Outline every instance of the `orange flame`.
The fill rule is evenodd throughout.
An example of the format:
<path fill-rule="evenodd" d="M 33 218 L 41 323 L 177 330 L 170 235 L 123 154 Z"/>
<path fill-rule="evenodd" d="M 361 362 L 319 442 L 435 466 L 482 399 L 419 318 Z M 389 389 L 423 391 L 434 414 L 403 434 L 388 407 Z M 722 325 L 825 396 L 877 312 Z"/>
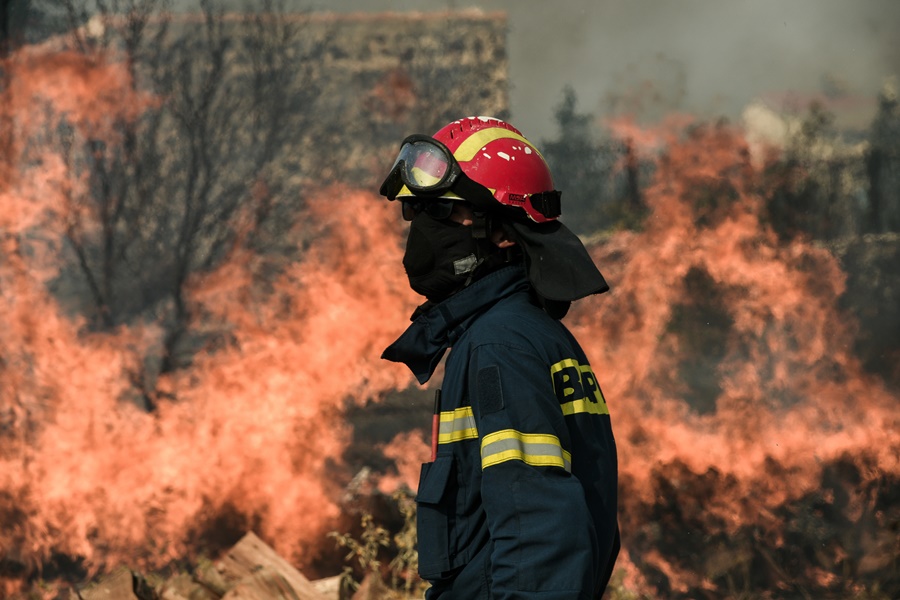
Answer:
<path fill-rule="evenodd" d="M 421 429 L 397 434 L 382 450 L 384 456 L 395 463 L 397 471 L 397 475 L 387 474 L 379 478 L 378 487 L 382 493 L 391 494 L 401 489 L 416 490 L 417 488 L 421 464 L 431 460 L 431 446 L 425 442 Z"/>
<path fill-rule="evenodd" d="M 700 497 L 676 494 L 674 510 L 704 525 L 703 535 L 734 533 L 742 527 L 761 526 L 780 536 L 783 526 L 774 515 L 779 507 L 819 488 L 824 463 L 850 456 L 870 478 L 883 474 L 900 475 L 897 398 L 864 373 L 851 351 L 852 324 L 836 307 L 845 282 L 837 262 L 827 251 L 800 240 L 783 246 L 760 220 L 763 186 L 760 174 L 750 166 L 746 144 L 739 130 L 705 126 L 668 146 L 646 198 L 651 212 L 641 233 L 621 233 L 594 255 L 613 283 L 613 292 L 575 307 L 570 324 L 590 355 L 608 395 L 620 450 L 625 558 L 664 573 L 672 590 L 713 587 L 705 575 L 660 557 L 658 550 L 646 546 L 646 533 L 654 518 L 650 511 L 668 485 L 709 480 Z M 704 336 L 703 328 L 719 329 L 724 340 L 712 359 L 719 390 L 711 413 L 691 409 L 695 401 L 679 373 L 691 338 Z M 702 293 L 715 293 L 716 305 L 694 307 L 700 317 L 678 335 L 676 311 L 692 305 Z M 702 273 L 708 288 L 690 290 L 691 277 Z M 725 312 L 727 327 L 717 322 L 716 311 Z M 662 535 L 691 535 L 689 531 L 672 531 Z"/>
<path fill-rule="evenodd" d="M 0 189 L 4 258 L 0 265 L 0 356 L 0 555 L 36 569 L 55 552 L 83 558 L 90 570 L 121 563 L 152 568 L 191 554 L 204 527 L 230 515 L 269 539 L 280 553 L 299 562 L 310 559 L 338 509 L 334 487 L 343 479 L 341 455 L 350 434 L 342 416 L 346 400 L 362 401 L 384 390 L 408 386 L 411 377 L 399 366 L 380 361 L 380 352 L 404 326 L 415 302 L 402 273 L 396 211 L 370 195 L 335 188 L 310 201 L 310 218 L 318 225 L 305 260 L 286 270 L 268 295 L 261 295 L 252 280 L 253 257 L 239 250 L 220 270 L 193 281 L 192 301 L 207 321 L 217 319 L 230 326 L 231 344 L 198 356 L 189 372 L 177 373 L 159 381 L 159 390 L 175 400 L 158 399 L 158 411 L 150 415 L 121 400 L 148 347 L 159 343 L 161 332 L 157 327 L 134 328 L 107 335 L 81 332 L 81 322 L 66 319 L 44 285 L 54 272 L 33 267 L 52 262 L 54 238 L 64 230 L 63 187 L 79 179 L 51 148 L 43 147 L 40 162 L 20 154 L 9 157 L 21 177 Z M 30 56 L 10 63 L 12 85 L 3 91 L 12 98 L 18 139 L 37 139 L 63 116 L 92 136 L 103 134 L 104 117 L 130 119 L 135 105 L 121 101 L 129 85 L 119 67 L 76 55 Z M 35 234 L 49 242 L 39 255 L 25 241 Z M 28 112 L 35 97 L 47 103 L 47 111 Z M 5 591 L 15 589 L 16 581 L 7 581 Z"/>
<path fill-rule="evenodd" d="M 23 347 L 18 368 L 3 371 L 3 390 L 13 390 L 15 397 L 3 397 L 3 405 L 27 411 L 29 418 L 12 423 L 20 439 L 4 440 L 2 488 L 11 502 L 0 513 L 29 515 L 19 526 L 3 530 L 3 552 L 21 552 L 36 566 L 53 551 L 84 557 L 90 565 L 125 563 L 154 566 L 189 554 L 197 526 L 231 510 L 272 542 L 278 551 L 299 562 L 309 559 L 338 511 L 333 485 L 342 479 L 341 455 L 350 434 L 342 418 L 346 399 L 366 399 L 384 390 L 408 386 L 411 377 L 398 366 L 381 364 L 380 351 L 402 327 L 413 300 L 401 273 L 392 268 L 400 262 L 399 246 L 382 243 L 397 216 L 368 195 L 335 190 L 320 200 L 333 222 L 306 259 L 283 277 L 266 303 L 254 298 L 249 278 L 235 264 L 196 282 L 195 301 L 231 319 L 233 344 L 198 357 L 191 370 L 160 382 L 177 400 L 160 402 L 157 414 L 146 414 L 117 399 L 127 387 L 126 371 L 141 354 L 137 330 L 113 336 L 79 335 L 77 325 L 57 316 L 60 311 L 34 283 L 13 314 L 8 303 L 2 306 L 15 338 L 4 340 L 4 348 Z M 34 413 L 25 374 L 30 358 L 39 376 L 32 386 L 40 389 L 41 414 Z M 227 277 L 238 285 L 222 287 L 220 280 Z"/>

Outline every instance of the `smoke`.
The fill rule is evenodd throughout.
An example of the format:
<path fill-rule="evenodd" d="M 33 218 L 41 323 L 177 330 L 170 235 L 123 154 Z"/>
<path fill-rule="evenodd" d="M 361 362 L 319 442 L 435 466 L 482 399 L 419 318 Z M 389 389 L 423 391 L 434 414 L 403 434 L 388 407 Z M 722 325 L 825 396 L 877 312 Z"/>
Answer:
<path fill-rule="evenodd" d="M 896 49 L 896 32 L 900 27 L 900 5 L 892 0 L 849 2 L 841 0 L 799 0 L 788 3 L 770 0 L 741 3 L 722 3 L 705 0 L 660 3 L 653 0 L 577 0 L 566 3 L 566 11 L 539 1 L 505 0 L 340 0 L 283 0 L 285 10 L 342 12 L 435 11 L 471 8 L 506 12 L 509 23 L 510 98 L 512 121 L 532 139 L 550 139 L 556 132 L 552 107 L 559 103 L 564 86 L 572 86 L 583 106 L 603 117 L 613 112 L 637 112 L 650 122 L 663 111 L 677 109 L 706 117 L 719 115 L 738 120 L 742 110 L 759 97 L 774 93 L 774 109 L 803 110 L 810 94 L 855 98 L 854 108 L 839 111 L 839 125 L 858 129 L 870 121 L 876 107 L 873 100 L 886 76 L 900 75 L 900 54 Z M 37 29 L 46 27 L 36 13 L 23 24 L 27 40 L 41 36 Z M 199 11 L 198 0 L 176 0 L 170 4 L 177 11 Z M 226 10 L 246 10 L 250 5 L 242 0 L 224 0 L 216 4 Z M 30 10 L 57 11 L 36 1 Z"/>
<path fill-rule="evenodd" d="M 639 110 L 650 120 L 664 110 L 677 109 L 703 116 L 723 115 L 736 120 L 745 106 L 770 92 L 828 93 L 874 99 L 885 76 L 900 74 L 900 54 L 896 49 L 896 32 L 900 27 L 900 6 L 892 0 L 847 3 L 841 0 L 803 0 L 787 3 L 770 0 L 742 3 L 723 3 L 700 0 L 661 3 L 651 0 L 579 0 L 566 3 L 565 9 L 539 1 L 495 0 L 460 2 L 441 0 L 343 0 L 339 3 L 316 0 L 292 0 L 287 8 L 344 12 L 367 11 L 430 11 L 472 7 L 508 13 L 512 121 L 532 139 L 550 138 L 556 131 L 552 111 L 566 85 L 571 85 L 584 106 L 601 115 Z M 860 127 L 869 122 L 875 109 L 874 102 L 843 115 L 842 125 Z M 642 98 L 643 106 L 629 106 L 624 102 L 638 97 L 639 89 L 657 96 L 654 105 L 648 107 L 646 93 Z M 806 107 L 781 104 L 778 109 Z M 242 3 L 235 1 L 229 6 L 240 9 Z"/>
<path fill-rule="evenodd" d="M 869 123 L 875 111 L 874 99 L 885 77 L 900 75 L 900 54 L 896 49 L 896 32 L 900 27 L 900 5 L 892 0 L 849 2 L 841 0 L 799 0 L 788 3 L 766 0 L 744 3 L 723 3 L 700 0 L 661 3 L 653 0 L 578 0 L 566 3 L 566 11 L 539 1 L 503 0 L 458 1 L 438 0 L 284 0 L 287 11 L 372 12 L 440 11 L 471 8 L 507 12 L 509 25 L 510 98 L 512 121 L 532 139 L 550 139 L 556 132 L 552 107 L 559 103 L 564 86 L 572 86 L 584 107 L 604 118 L 612 113 L 637 113 L 647 123 L 664 112 L 676 109 L 705 117 L 724 116 L 736 121 L 744 108 L 760 97 L 769 96 L 776 110 L 803 111 L 810 95 L 854 100 L 851 107 L 838 110 L 838 125 L 857 129 Z M 197 0 L 177 0 L 171 4 L 176 11 L 199 11 Z M 248 4 L 242 0 L 224 0 L 219 4 L 226 10 L 247 10 Z"/>
<path fill-rule="evenodd" d="M 70 555 L 94 571 L 123 563 L 142 569 L 190 558 L 224 530 L 255 530 L 295 564 L 309 563 L 341 509 L 342 485 L 352 477 L 342 461 L 352 437 L 346 407 L 407 387 L 412 379 L 403 367 L 379 361 L 380 352 L 403 328 L 416 300 L 403 275 L 396 209 L 369 193 L 333 187 L 310 199 L 304 225 L 308 251 L 266 286 L 257 285 L 258 256 L 239 244 L 218 268 L 189 281 L 192 327 L 219 333 L 186 367 L 162 375 L 154 390 L 156 412 L 144 412 L 125 400 L 148 347 L 159 343 L 160 328 L 152 323 L 98 333 L 65 316 L 45 285 L 56 273 L 68 186 L 83 185 L 80 172 L 58 156 L 63 149 L 40 143 L 62 116 L 86 138 L 113 136 L 108 119 L 133 119 L 150 100 L 132 94 L 125 69 L 102 59 L 25 53 L 7 63 L 3 122 L 15 123 L 14 141 L 31 141 L 6 147 L 0 215 L 0 469 L 0 558 L 35 573 L 54 555 Z M 586 349 L 608 398 L 621 455 L 623 557 L 630 588 L 649 594 L 692 597 L 711 591 L 784 589 L 798 580 L 816 595 L 855 592 L 860 584 L 896 574 L 896 533 L 898 464 L 896 395 L 862 369 L 852 351 L 854 323 L 838 307 L 846 277 L 828 251 L 802 240 L 782 242 L 761 216 L 769 185 L 740 130 L 726 126 L 686 126 L 682 120 L 671 130 L 646 130 L 630 122 L 614 122 L 610 130 L 659 163 L 644 197 L 650 212 L 640 232 L 620 232 L 591 250 L 614 289 L 608 294 L 578 302 L 566 320 Z M 419 431 L 401 432 L 382 452 L 397 463 L 397 478 L 382 480 L 383 491 L 414 480 L 416 465 L 427 453 Z M 796 547 L 804 553 L 791 574 L 777 568 Z M 0 590 L 12 591 L 21 581 L 13 577 Z"/>
<path fill-rule="evenodd" d="M 561 12 L 545 5 L 540 9 L 510 8 L 510 52 L 512 117 L 530 132 L 532 120 L 539 135 L 548 135 L 547 107 L 557 104 L 561 87 L 571 84 L 584 105 L 601 115 L 639 111 L 648 119 L 655 119 L 661 111 L 676 109 L 704 116 L 723 115 L 733 119 L 754 99 L 771 91 L 821 92 L 825 81 L 839 82 L 841 93 L 874 98 L 884 77 L 898 71 L 900 64 L 891 36 L 900 24 L 900 8 L 896 3 L 790 2 L 719 3 L 695 1 L 674 3 L 642 2 L 586 2 Z M 872 103 L 864 113 L 848 115 L 850 125 L 858 127 L 868 122 L 875 108 Z M 628 106 L 626 101 L 638 96 L 639 89 L 644 106 Z M 647 107 L 648 97 L 655 95 L 656 106 Z"/>

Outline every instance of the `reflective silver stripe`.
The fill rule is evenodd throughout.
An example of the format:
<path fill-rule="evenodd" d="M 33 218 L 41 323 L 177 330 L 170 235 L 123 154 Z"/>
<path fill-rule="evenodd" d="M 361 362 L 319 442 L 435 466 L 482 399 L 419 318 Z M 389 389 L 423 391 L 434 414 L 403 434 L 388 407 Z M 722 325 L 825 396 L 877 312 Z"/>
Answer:
<path fill-rule="evenodd" d="M 463 407 L 450 411 L 441 412 L 440 416 L 439 433 L 438 442 L 442 444 L 450 443 L 463 440 L 477 438 L 478 436 L 474 415 L 471 407 Z"/>
<path fill-rule="evenodd" d="M 519 460 L 534 466 L 556 466 L 571 472 L 571 454 L 563 449 L 557 437 L 549 434 L 527 434 L 511 429 L 507 429 L 492 433 L 484 437 L 481 445 L 482 469 L 510 460 Z"/>

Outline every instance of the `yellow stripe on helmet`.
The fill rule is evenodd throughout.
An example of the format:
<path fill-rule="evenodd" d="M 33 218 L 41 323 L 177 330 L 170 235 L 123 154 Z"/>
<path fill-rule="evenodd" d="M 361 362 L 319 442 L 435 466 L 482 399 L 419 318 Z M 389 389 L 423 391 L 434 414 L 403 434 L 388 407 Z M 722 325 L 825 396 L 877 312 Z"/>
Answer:
<path fill-rule="evenodd" d="M 544 159 L 540 152 L 524 137 L 514 132 L 503 128 L 495 127 L 476 132 L 461 143 L 454 153 L 454 156 L 458 162 L 467 162 L 472 160 L 479 151 L 489 143 L 498 139 L 514 139 L 524 143 L 532 150 L 543 160 Z"/>

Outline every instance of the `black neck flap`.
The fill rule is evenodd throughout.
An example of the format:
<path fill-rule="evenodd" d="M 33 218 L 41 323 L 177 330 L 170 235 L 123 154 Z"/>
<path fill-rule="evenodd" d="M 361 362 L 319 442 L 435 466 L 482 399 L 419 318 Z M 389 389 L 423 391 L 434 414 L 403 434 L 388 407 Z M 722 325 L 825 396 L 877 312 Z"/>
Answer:
<path fill-rule="evenodd" d="M 569 302 L 583 298 L 589 295 L 602 293 L 609 290 L 609 286 L 596 266 L 579 238 L 561 222 L 555 221 L 541 224 L 517 221 L 511 222 L 507 221 L 505 225 L 508 232 L 524 251 L 528 277 L 536 292 L 544 299 L 554 301 Z"/>

